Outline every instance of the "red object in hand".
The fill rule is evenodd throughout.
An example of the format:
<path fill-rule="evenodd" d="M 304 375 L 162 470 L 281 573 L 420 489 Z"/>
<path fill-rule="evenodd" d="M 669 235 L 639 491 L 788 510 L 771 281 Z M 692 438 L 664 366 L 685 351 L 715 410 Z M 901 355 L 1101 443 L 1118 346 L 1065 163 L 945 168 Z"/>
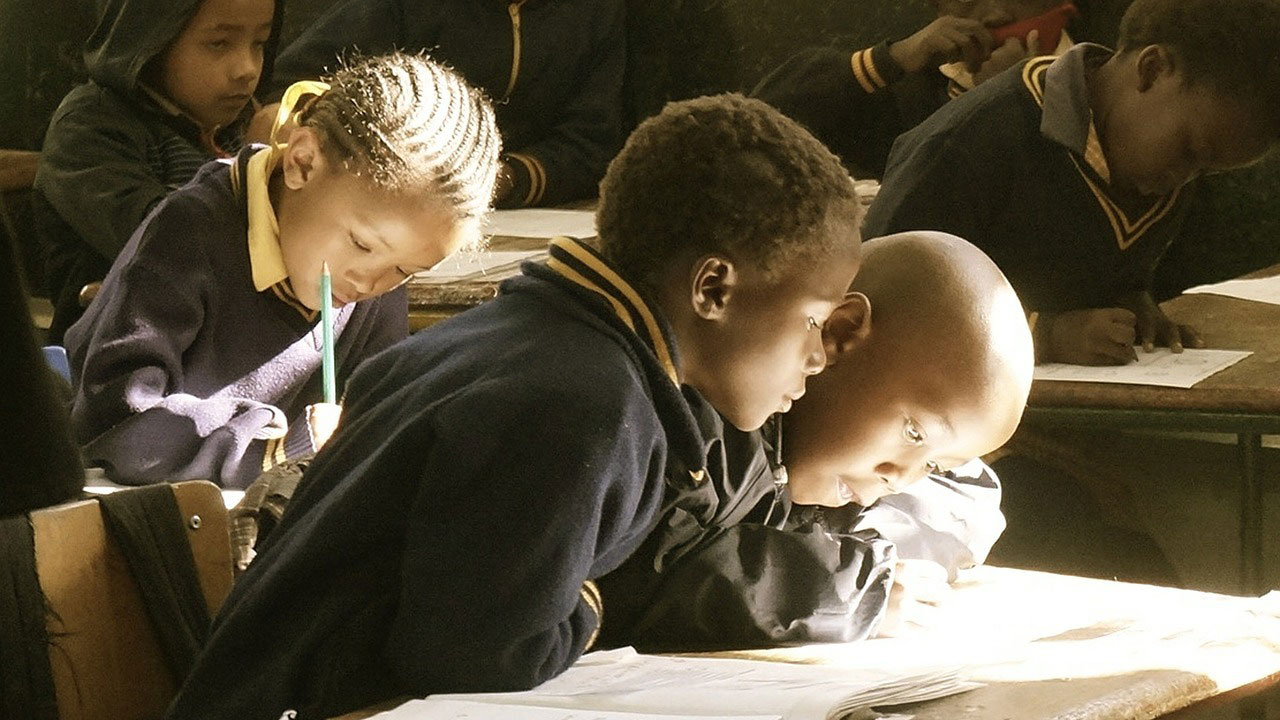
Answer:
<path fill-rule="evenodd" d="M 1052 53 L 1057 47 L 1061 38 L 1061 34 L 1069 20 L 1078 14 L 1077 8 L 1070 2 L 1066 2 L 1043 14 L 992 29 L 991 34 L 998 48 L 1011 38 L 1017 38 L 1025 44 L 1027 35 L 1033 30 L 1039 30 L 1039 48 L 1042 53 Z"/>

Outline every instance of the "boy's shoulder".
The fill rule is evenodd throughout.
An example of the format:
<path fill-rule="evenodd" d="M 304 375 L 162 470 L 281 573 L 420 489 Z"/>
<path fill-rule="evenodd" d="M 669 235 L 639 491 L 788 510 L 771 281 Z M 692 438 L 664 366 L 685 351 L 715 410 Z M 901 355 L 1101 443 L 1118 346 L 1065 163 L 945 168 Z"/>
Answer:
<path fill-rule="evenodd" d="M 1041 112 L 1029 71 L 1037 66 L 1027 64 L 1044 59 L 1039 58 L 1019 64 L 952 100 L 905 136 L 920 144 L 950 141 L 959 142 L 967 146 L 999 145 L 1009 147 L 1018 147 L 1013 143 L 1025 142 L 1039 136 Z"/>

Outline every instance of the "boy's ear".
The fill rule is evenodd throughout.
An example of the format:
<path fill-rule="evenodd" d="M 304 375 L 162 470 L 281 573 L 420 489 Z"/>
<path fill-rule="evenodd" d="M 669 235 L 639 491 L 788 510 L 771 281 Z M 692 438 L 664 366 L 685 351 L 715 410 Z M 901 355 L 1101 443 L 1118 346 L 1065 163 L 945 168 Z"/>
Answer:
<path fill-rule="evenodd" d="M 730 260 L 717 256 L 707 256 L 698 260 L 694 268 L 690 296 L 691 304 L 698 317 L 708 320 L 718 320 L 723 316 L 738 280 L 736 268 Z"/>
<path fill-rule="evenodd" d="M 872 319 L 870 300 L 861 292 L 852 292 L 847 295 L 844 303 L 837 307 L 824 325 L 822 331 L 823 344 L 828 360 L 828 366 L 833 365 L 863 344 L 870 335 Z"/>
<path fill-rule="evenodd" d="M 326 160 L 323 154 L 318 135 L 309 128 L 296 128 L 290 133 L 287 145 L 284 149 L 281 162 L 284 181 L 287 187 L 293 190 L 300 189 L 311 180 L 320 169 L 324 167 Z"/>
<path fill-rule="evenodd" d="M 1151 89 L 1162 75 L 1171 74 L 1177 70 L 1176 61 L 1172 53 L 1164 45 L 1149 45 L 1139 50 L 1136 62 L 1138 85 L 1138 92 L 1145 92 Z"/>

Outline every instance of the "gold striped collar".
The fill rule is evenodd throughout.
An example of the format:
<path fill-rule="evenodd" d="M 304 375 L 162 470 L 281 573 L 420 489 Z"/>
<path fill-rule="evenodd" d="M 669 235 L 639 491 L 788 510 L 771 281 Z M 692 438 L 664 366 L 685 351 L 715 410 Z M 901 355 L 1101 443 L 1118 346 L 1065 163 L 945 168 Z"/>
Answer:
<path fill-rule="evenodd" d="M 621 321 L 650 347 L 665 373 L 675 385 L 680 383 L 672 352 L 657 316 L 632 285 L 611 268 L 595 250 L 577 240 L 566 237 L 557 237 L 550 242 L 548 267 L 570 281 L 600 296 L 607 301 Z"/>

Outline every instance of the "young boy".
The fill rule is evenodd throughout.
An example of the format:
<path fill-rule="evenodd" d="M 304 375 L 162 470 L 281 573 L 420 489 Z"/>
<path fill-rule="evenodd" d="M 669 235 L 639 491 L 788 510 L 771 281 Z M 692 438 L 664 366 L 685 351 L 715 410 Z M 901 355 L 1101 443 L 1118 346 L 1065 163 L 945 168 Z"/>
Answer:
<path fill-rule="evenodd" d="M 1136 0 L 1123 16 L 1117 52 L 1085 43 L 1056 58 L 1035 58 L 954 101 L 895 143 L 879 196 L 869 212 L 864 230 L 872 236 L 918 228 L 945 230 L 967 238 L 986 251 L 1004 271 L 1031 313 L 1039 360 L 1091 364 L 1122 364 L 1135 359 L 1135 339 L 1148 349 L 1159 343 L 1175 350 L 1201 344 L 1194 332 L 1169 322 L 1155 304 L 1148 289 L 1154 267 L 1176 232 L 1191 189 L 1183 186 L 1200 175 L 1247 165 L 1262 156 L 1280 136 L 1280 3 L 1275 0 Z"/>
<path fill-rule="evenodd" d="M 939 17 L 910 37 L 896 41 L 885 41 L 868 48 L 851 47 L 846 43 L 805 49 L 765 77 L 753 91 L 753 96 L 767 101 L 807 127 L 842 159 L 855 177 L 881 178 L 895 137 L 920 123 L 953 97 L 1039 51 L 1057 54 L 1057 47 L 1041 48 L 1037 30 L 1024 38 L 1011 37 L 997 47 L 990 29 L 1040 15 L 1063 0 L 933 0 Z M 1069 46 L 1070 42 L 1063 33 L 1059 44 Z"/>
<path fill-rule="evenodd" d="M 743 433 L 721 425 L 712 414 L 702 416 L 704 437 L 720 448 L 712 482 L 696 488 L 670 488 L 656 529 L 625 565 L 599 582 L 606 611 L 602 645 L 637 645 L 655 652 L 858 639 L 885 627 L 891 584 L 902 584 L 894 562 L 906 559 L 936 562 L 942 577 L 981 561 L 1005 525 L 998 510 L 999 486 L 992 472 L 975 458 L 1004 444 L 1018 423 L 1030 388 L 1033 360 L 1031 339 L 1017 297 L 991 260 L 961 239 L 935 233 L 911 233 L 868 241 L 849 302 L 834 313 L 824 329 L 829 368 L 809 381 L 809 392 L 763 433 Z"/>
<path fill-rule="evenodd" d="M 606 166 L 622 143 L 622 84 L 626 54 L 623 0 L 481 0 L 433 0 L 427 3 L 402 0 L 345 0 L 336 3 L 281 54 L 272 81 L 259 96 L 266 102 L 274 102 L 291 82 L 317 75 L 351 52 L 375 54 L 393 50 L 422 51 L 454 68 L 493 99 L 505 149 L 494 205 L 500 208 L 552 205 L 594 196 Z"/>
<path fill-rule="evenodd" d="M 601 252 L 568 238 L 555 241 L 547 265 L 529 265 L 492 301 L 416 335 L 366 363 L 348 385 L 342 428 L 311 467 L 289 509 L 229 598 L 204 653 L 169 713 L 170 718 L 271 718 L 293 708 L 304 719 L 328 717 L 401 695 L 527 689 L 561 672 L 594 642 L 602 615 L 594 580 L 615 568 L 645 538 L 668 482 L 690 487 L 707 483 L 707 451 L 694 414 L 708 404 L 739 428 L 754 429 L 802 395 L 806 378 L 826 366 L 821 327 L 843 298 L 858 265 L 860 209 L 852 182 L 835 157 L 801 128 L 761 102 L 731 95 L 675 103 L 639 127 L 606 173 L 598 215 Z"/>
<path fill-rule="evenodd" d="M 88 284 L 101 281 L 137 226 L 166 194 L 190 181 L 205 161 L 235 152 L 252 107 L 251 97 L 261 77 L 267 73 L 281 14 L 282 0 L 124 0 L 105 4 L 98 26 L 86 44 L 85 61 L 90 80 L 70 91 L 55 112 L 44 141 L 33 193 L 34 218 L 48 257 L 48 288 L 56 310 L 48 339 L 60 344 L 66 329 L 82 314 L 80 291 Z"/>
<path fill-rule="evenodd" d="M 284 146 L 244 148 L 233 162 L 210 162 L 188 186 L 170 194 L 138 229 L 117 260 L 87 314 L 66 333 L 75 389 L 72 419 L 86 459 L 118 483 L 139 484 L 205 478 L 227 487 L 244 488 L 266 469 L 313 455 L 330 434 L 338 406 L 323 401 L 320 308 L 331 302 L 336 389 L 361 362 L 407 335 L 407 302 L 401 285 L 412 273 L 430 267 L 455 250 L 476 244 L 492 193 L 500 143 L 490 104 L 454 72 L 423 58 L 396 53 L 345 67 L 298 100 L 297 121 Z M 332 298 L 321 297 L 323 266 L 330 268 Z"/>

